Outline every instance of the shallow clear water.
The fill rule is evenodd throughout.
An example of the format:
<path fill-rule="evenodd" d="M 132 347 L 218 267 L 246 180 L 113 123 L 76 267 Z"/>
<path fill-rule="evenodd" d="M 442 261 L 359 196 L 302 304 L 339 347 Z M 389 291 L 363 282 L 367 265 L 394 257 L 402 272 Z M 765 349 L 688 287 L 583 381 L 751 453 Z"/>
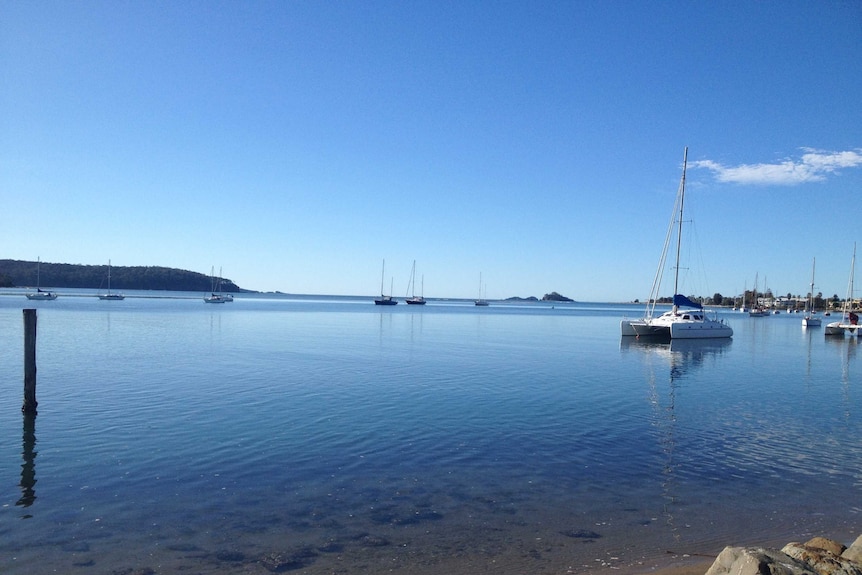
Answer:
<path fill-rule="evenodd" d="M 660 565 L 671 558 L 715 554 L 728 544 L 779 544 L 820 534 L 840 539 L 860 533 L 862 403 L 856 339 L 827 340 L 820 329 L 803 331 L 799 314 L 757 318 L 724 313 L 736 332 L 732 341 L 652 344 L 619 338 L 619 320 L 637 307 L 590 304 L 510 304 L 479 308 L 461 301 L 378 308 L 367 299 L 242 297 L 227 305 L 206 305 L 201 299 L 130 298 L 118 303 L 78 296 L 37 303 L 9 295 L 0 298 L 0 573 L 155 571 L 207 573 L 388 573 L 556 573 Z M 38 307 L 38 417 L 23 419 L 23 307 Z"/>

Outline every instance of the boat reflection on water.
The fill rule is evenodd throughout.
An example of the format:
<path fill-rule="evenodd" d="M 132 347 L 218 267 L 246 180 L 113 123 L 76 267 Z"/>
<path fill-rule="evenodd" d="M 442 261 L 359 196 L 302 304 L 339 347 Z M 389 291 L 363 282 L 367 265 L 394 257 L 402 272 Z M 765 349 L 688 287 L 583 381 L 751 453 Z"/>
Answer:
<path fill-rule="evenodd" d="M 851 366 L 855 364 L 857 353 L 860 346 L 859 337 L 852 337 L 848 338 L 840 337 L 826 337 L 824 339 L 828 347 L 838 352 L 841 360 L 841 377 L 842 403 L 844 407 L 844 414 L 845 418 L 849 418 L 851 413 L 852 400 L 851 387 Z"/>
<path fill-rule="evenodd" d="M 642 353 L 647 368 L 649 391 L 648 397 L 652 408 L 652 426 L 655 430 L 656 439 L 664 457 L 661 484 L 662 510 L 665 526 L 675 540 L 680 538 L 680 531 L 686 528 L 683 520 L 679 526 L 676 521 L 679 496 L 677 483 L 678 467 L 683 464 L 676 455 L 677 435 L 676 393 L 682 381 L 691 373 L 702 368 L 705 362 L 715 360 L 729 350 L 733 340 L 729 338 L 717 339 L 666 339 L 621 337 L 621 353 Z M 667 385 L 662 384 L 667 372 Z M 652 359 L 658 359 L 658 366 Z"/>
<path fill-rule="evenodd" d="M 722 355 L 731 347 L 733 340 L 729 338 L 713 339 L 674 339 L 639 337 L 640 338 L 621 337 L 620 342 L 621 352 L 640 352 L 646 355 L 664 358 L 669 362 L 671 380 L 684 374 L 691 369 L 702 366 L 705 360 Z"/>

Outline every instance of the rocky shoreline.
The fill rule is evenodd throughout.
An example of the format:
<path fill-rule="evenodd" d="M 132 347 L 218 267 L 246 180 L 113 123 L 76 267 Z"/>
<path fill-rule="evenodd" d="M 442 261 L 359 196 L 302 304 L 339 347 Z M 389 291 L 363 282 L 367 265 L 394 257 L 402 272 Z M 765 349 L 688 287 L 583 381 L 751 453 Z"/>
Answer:
<path fill-rule="evenodd" d="M 815 537 L 804 543 L 790 542 L 780 549 L 759 547 L 726 547 L 717 557 L 705 575 L 862 575 L 862 534 L 848 547 L 833 540 L 822 537 Z"/>

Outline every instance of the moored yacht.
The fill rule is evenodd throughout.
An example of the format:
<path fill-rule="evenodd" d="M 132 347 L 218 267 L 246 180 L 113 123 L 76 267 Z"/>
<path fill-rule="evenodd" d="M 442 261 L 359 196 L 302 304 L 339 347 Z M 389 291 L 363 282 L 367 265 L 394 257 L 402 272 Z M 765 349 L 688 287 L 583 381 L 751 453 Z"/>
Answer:
<path fill-rule="evenodd" d="M 707 315 L 702 305 L 678 293 L 679 260 L 685 191 L 685 179 L 687 159 L 687 147 L 684 156 L 683 171 L 667 237 L 656 275 L 644 318 L 636 320 L 621 320 L 621 336 L 648 336 L 673 339 L 725 338 L 733 337 L 733 329 L 723 321 Z M 671 234 L 678 210 L 678 219 L 674 292 L 672 309 L 657 317 L 653 317 L 657 295 L 660 289 L 662 271 L 665 263 Z"/>

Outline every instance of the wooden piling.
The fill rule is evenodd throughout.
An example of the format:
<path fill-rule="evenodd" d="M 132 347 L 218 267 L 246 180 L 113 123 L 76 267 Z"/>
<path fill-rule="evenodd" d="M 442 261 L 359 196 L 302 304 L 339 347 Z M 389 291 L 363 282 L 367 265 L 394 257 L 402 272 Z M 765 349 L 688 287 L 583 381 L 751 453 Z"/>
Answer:
<path fill-rule="evenodd" d="M 35 415 L 37 413 L 36 388 L 36 334 L 37 318 L 36 309 L 23 309 L 24 327 L 24 402 L 22 408 L 22 413 Z"/>

